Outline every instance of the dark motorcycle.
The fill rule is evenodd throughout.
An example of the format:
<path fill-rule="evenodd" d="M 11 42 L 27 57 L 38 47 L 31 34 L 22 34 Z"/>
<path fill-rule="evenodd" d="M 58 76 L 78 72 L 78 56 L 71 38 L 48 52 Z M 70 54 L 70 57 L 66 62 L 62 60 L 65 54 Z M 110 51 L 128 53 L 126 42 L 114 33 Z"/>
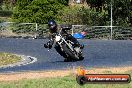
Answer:
<path fill-rule="evenodd" d="M 58 32 L 60 33 L 56 33 L 55 38 L 54 45 L 53 43 L 54 47 L 59 54 L 65 58 L 64 60 L 65 62 L 72 61 L 79 61 L 84 59 L 82 51 L 83 50 L 82 46 L 75 46 L 73 41 L 71 39 L 67 38 L 68 37 L 64 35 L 64 34 L 72 36 L 72 35 L 67 33 L 66 31 L 71 29 L 71 27 L 66 25 L 67 26 L 62 26 L 60 31 Z"/>

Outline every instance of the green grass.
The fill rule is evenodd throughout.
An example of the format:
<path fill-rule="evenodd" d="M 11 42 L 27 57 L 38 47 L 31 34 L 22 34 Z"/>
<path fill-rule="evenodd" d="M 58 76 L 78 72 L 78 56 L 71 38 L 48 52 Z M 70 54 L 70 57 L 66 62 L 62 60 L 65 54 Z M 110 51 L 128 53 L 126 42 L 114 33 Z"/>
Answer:
<path fill-rule="evenodd" d="M 132 83 L 126 84 L 86 84 L 82 86 L 78 85 L 76 82 L 76 78 L 73 76 L 65 76 L 67 77 L 51 78 L 35 79 L 30 80 L 26 79 L 21 80 L 21 81 L 5 82 L 0 82 L 0 88 L 132 88 Z"/>
<path fill-rule="evenodd" d="M 5 65 L 12 64 L 17 62 L 21 60 L 21 57 L 19 57 L 15 55 L 13 55 L 9 53 L 0 53 L 0 66 Z"/>
<path fill-rule="evenodd" d="M 82 86 L 81 87 L 78 83 L 77 85 L 76 78 L 76 77 L 71 75 L 69 76 L 61 77 L 51 78 L 31 79 L 25 79 L 17 81 L 16 81 L 0 82 L 0 88 L 132 88 L 132 83 L 124 84 L 86 84 Z M 20 58 L 20 57 L 15 56 L 15 55 L 4 53 L 0 53 L 0 65 L 5 63 L 6 64 L 13 63 L 21 59 Z M 130 71 L 127 71 L 123 74 L 128 74 L 132 75 L 132 70 L 128 70 Z M 103 73 L 107 74 L 111 74 L 113 72 L 109 71 L 104 71 Z"/>

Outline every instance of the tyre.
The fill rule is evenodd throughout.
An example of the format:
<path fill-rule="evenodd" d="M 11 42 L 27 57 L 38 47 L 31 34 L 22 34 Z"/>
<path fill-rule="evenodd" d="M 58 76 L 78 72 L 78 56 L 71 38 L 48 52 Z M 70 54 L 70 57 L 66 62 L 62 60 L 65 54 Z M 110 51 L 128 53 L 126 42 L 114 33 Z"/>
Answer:
<path fill-rule="evenodd" d="M 55 48 L 58 53 L 65 58 L 67 58 L 67 55 L 62 51 L 60 46 L 56 44 L 54 48 Z"/>
<path fill-rule="evenodd" d="M 64 62 L 70 62 L 72 60 L 68 58 L 66 58 L 65 57 Z"/>
<path fill-rule="evenodd" d="M 68 57 L 64 59 L 64 62 L 72 62 L 79 61 L 70 57 Z"/>
<path fill-rule="evenodd" d="M 82 56 L 80 58 L 79 56 L 79 61 L 81 61 L 85 58 Z"/>
<path fill-rule="evenodd" d="M 63 47 L 64 51 L 68 56 L 70 59 L 74 60 L 78 60 L 80 58 L 77 58 L 73 52 L 69 49 L 68 48 L 66 45 L 61 46 Z"/>

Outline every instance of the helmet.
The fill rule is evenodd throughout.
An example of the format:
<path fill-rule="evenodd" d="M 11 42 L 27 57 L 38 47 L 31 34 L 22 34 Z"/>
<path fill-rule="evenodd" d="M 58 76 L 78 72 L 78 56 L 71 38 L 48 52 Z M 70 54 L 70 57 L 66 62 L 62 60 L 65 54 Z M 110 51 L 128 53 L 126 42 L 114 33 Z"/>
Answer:
<path fill-rule="evenodd" d="M 53 20 L 49 20 L 48 23 L 49 28 L 52 33 L 58 32 L 57 31 L 57 25 L 55 21 Z"/>

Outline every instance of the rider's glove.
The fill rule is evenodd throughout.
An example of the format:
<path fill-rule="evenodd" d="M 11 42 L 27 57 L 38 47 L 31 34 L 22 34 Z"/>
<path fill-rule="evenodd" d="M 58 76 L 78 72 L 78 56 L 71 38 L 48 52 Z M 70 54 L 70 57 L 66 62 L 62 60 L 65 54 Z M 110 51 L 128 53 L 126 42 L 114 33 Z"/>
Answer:
<path fill-rule="evenodd" d="M 51 49 L 52 47 L 52 45 L 49 41 L 48 46 L 48 48 Z"/>
<path fill-rule="evenodd" d="M 45 46 L 43 47 L 48 48 L 48 45 L 46 44 L 43 45 Z"/>
<path fill-rule="evenodd" d="M 44 47 L 47 48 L 51 49 L 52 47 L 52 46 L 50 42 L 46 42 L 48 43 L 44 44 Z"/>

